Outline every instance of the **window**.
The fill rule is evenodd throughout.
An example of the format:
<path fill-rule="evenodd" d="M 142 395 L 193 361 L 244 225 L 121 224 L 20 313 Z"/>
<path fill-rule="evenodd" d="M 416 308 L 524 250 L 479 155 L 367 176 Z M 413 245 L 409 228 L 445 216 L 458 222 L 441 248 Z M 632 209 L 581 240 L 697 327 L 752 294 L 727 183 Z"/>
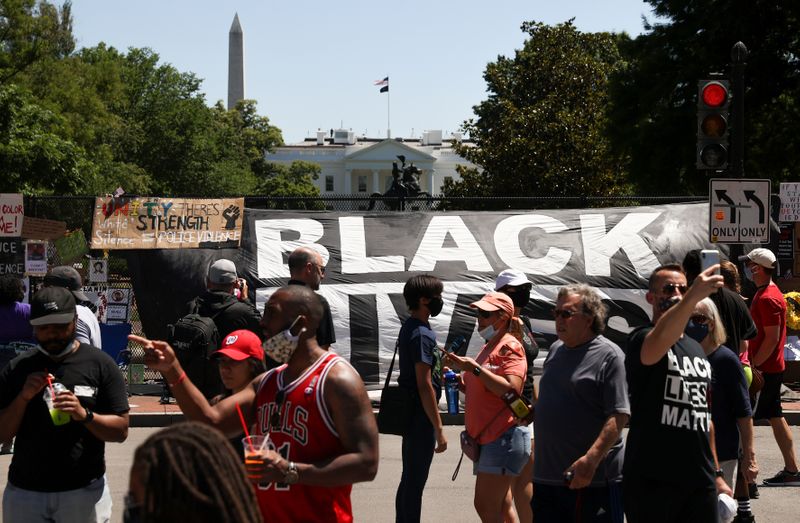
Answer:
<path fill-rule="evenodd" d="M 325 178 L 325 191 L 328 192 L 333 192 L 334 190 L 334 176 L 328 175 Z"/>
<path fill-rule="evenodd" d="M 363 193 L 367 192 L 367 177 L 359 174 L 358 179 L 358 192 Z"/>

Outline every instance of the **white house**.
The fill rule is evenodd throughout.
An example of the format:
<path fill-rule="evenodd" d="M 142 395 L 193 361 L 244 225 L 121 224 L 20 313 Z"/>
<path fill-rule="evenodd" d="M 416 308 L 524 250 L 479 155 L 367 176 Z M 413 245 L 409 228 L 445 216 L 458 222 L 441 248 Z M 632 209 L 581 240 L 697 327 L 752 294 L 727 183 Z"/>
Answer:
<path fill-rule="evenodd" d="M 277 147 L 274 152 L 265 154 L 268 161 L 287 165 L 298 159 L 321 164 L 320 178 L 315 182 L 323 194 L 368 194 L 385 192 L 391 184 L 393 161 L 402 166 L 397 156 L 405 156 L 406 166 L 412 163 L 421 170 L 420 185 L 422 190 L 433 195 L 439 195 L 445 180 L 449 178 L 456 180 L 460 177 L 456 170 L 456 165 L 475 166 L 457 154 L 452 149 L 453 142 L 462 142 L 461 133 L 454 133 L 449 139 L 442 139 L 442 131 L 426 131 L 420 139 L 382 139 L 358 137 L 351 131 L 340 129 L 332 132 L 332 137 L 326 131 L 317 131 L 317 138 L 307 138 L 304 142 Z"/>

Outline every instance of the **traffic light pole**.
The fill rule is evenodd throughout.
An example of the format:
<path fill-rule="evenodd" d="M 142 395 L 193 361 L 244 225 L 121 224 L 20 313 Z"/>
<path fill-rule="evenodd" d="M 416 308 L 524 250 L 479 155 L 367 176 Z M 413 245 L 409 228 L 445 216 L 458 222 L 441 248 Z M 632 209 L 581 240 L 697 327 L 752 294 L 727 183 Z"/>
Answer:
<path fill-rule="evenodd" d="M 729 167 L 729 177 L 738 178 L 744 178 L 744 96 L 745 92 L 744 83 L 744 73 L 748 51 L 745 45 L 740 41 L 733 45 L 731 50 L 732 68 L 731 78 L 732 82 L 733 100 L 732 112 L 733 118 L 731 150 L 731 163 Z"/>

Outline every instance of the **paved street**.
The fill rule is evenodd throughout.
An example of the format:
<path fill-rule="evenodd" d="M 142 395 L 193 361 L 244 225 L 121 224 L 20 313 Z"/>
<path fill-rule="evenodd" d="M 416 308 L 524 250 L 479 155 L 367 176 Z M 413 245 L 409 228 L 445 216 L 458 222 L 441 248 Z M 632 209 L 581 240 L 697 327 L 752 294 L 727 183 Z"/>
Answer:
<path fill-rule="evenodd" d="M 454 483 L 450 478 L 460 455 L 458 448 L 458 434 L 463 428 L 459 426 L 446 426 L 446 431 L 451 447 L 447 452 L 434 458 L 423 504 L 423 521 L 439 521 L 443 519 L 462 522 L 478 521 L 472 506 L 473 478 L 471 474 L 471 464 L 466 458 L 459 476 Z M 356 520 L 366 522 L 393 522 L 395 489 L 400 477 L 400 437 L 380 436 L 381 462 L 377 479 L 370 483 L 357 485 L 352 493 Z M 133 428 L 127 441 L 124 445 L 112 444 L 107 446 L 108 477 L 111 485 L 115 508 L 113 522 L 121 521 L 123 496 L 127 488 L 128 476 L 134 449 L 147 437 L 158 429 L 150 428 Z M 760 488 L 761 498 L 752 502 L 758 523 L 786 523 L 799 520 L 800 514 L 800 487 L 794 488 Z M 769 427 L 756 427 L 756 446 L 763 477 L 771 475 L 783 465 Z M 0 456 L 0 488 L 5 488 L 7 467 L 11 456 Z M 796 451 L 800 450 L 800 428 L 792 427 Z"/>

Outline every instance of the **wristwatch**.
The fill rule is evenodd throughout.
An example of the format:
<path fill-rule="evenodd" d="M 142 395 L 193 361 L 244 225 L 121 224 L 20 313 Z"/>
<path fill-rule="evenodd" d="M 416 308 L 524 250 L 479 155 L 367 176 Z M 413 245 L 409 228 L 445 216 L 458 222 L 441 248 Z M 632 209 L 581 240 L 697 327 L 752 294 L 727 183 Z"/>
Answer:
<path fill-rule="evenodd" d="M 80 423 L 87 424 L 92 421 L 94 417 L 94 414 L 89 408 L 85 408 L 86 416 Z"/>
<path fill-rule="evenodd" d="M 714 473 L 716 478 L 724 478 L 724 471 L 721 469 L 716 469 Z"/>
<path fill-rule="evenodd" d="M 291 485 L 297 483 L 299 477 L 298 468 L 294 462 L 290 461 L 288 464 L 288 469 L 284 474 L 283 483 Z"/>
<path fill-rule="evenodd" d="M 472 372 L 473 374 L 478 377 L 480 376 L 482 372 L 482 367 L 480 366 L 478 366 L 474 368 L 473 367 Z"/>

